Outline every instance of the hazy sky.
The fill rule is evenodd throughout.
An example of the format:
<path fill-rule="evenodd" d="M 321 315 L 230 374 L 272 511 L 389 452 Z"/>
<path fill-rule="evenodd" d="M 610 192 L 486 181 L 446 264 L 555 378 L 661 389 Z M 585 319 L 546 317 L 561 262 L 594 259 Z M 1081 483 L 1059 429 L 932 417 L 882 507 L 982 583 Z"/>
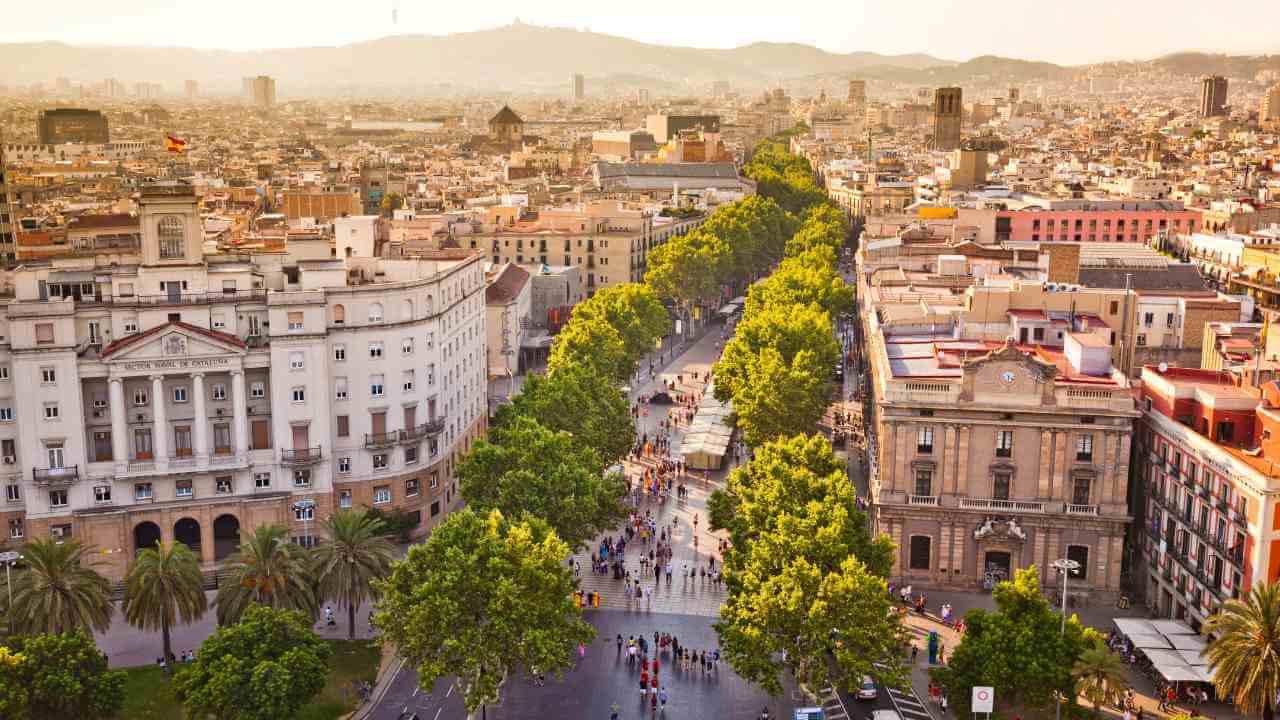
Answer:
<path fill-rule="evenodd" d="M 583 28 L 654 43 L 706 47 L 730 47 L 758 41 L 802 42 L 839 52 L 866 50 L 892 54 L 921 52 L 956 60 L 991 54 L 1072 64 L 1118 59 L 1144 59 L 1181 49 L 1248 54 L 1280 51 L 1280 4 L 1275 0 L 946 0 L 647 0 L 640 2 L 561 0 L 263 0 L 58 0 L 55 12 L 41 2 L 7 1 L 0 29 L 0 42 L 57 40 L 72 43 L 171 45 L 242 50 L 350 43 L 400 33 L 443 34 L 505 25 L 516 19 L 541 25 Z"/>

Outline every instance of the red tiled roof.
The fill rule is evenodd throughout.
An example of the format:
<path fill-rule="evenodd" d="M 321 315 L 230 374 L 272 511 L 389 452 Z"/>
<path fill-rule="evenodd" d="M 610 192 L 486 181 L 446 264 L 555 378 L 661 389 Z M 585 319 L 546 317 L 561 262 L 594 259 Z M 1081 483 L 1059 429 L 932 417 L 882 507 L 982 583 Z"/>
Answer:
<path fill-rule="evenodd" d="M 499 275 L 486 289 L 486 302 L 499 304 L 508 303 L 516 297 L 528 281 L 529 273 L 517 265 L 508 264 Z"/>
<path fill-rule="evenodd" d="M 139 218 L 127 213 L 114 213 L 110 214 L 85 214 L 72 219 L 68 222 L 68 230 L 78 230 L 104 228 L 131 227 L 136 228 L 140 226 Z"/>
<path fill-rule="evenodd" d="M 145 338 L 153 337 L 162 331 L 171 327 L 175 327 L 244 349 L 248 347 L 246 343 L 236 337 L 226 333 L 206 329 L 181 321 L 172 321 L 136 334 L 130 335 L 110 343 L 103 348 L 101 356 L 105 358 L 123 349 L 134 345 Z"/>

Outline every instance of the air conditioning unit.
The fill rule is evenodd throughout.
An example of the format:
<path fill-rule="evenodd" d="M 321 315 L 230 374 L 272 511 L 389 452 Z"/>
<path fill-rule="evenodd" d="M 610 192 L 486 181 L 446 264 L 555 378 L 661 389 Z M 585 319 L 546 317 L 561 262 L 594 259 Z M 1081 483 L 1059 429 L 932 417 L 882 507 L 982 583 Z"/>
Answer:
<path fill-rule="evenodd" d="M 93 407 L 97 409 L 105 409 L 107 406 L 107 400 L 94 400 Z"/>
<path fill-rule="evenodd" d="M 100 418 L 103 416 L 103 412 L 100 410 L 96 410 L 91 414 L 95 418 Z"/>
<path fill-rule="evenodd" d="M 9 455 L 5 455 L 7 456 L 3 456 L 3 463 L 10 465 L 15 464 L 16 460 L 15 456 Z"/>
<path fill-rule="evenodd" d="M 218 408 L 217 410 L 216 408 L 216 416 L 220 416 L 224 415 L 225 411 L 226 410 L 222 408 Z"/>
<path fill-rule="evenodd" d="M 51 533 L 52 537 L 59 539 L 65 538 L 69 533 L 66 531 L 64 526 L 53 526 L 51 529 Z"/>

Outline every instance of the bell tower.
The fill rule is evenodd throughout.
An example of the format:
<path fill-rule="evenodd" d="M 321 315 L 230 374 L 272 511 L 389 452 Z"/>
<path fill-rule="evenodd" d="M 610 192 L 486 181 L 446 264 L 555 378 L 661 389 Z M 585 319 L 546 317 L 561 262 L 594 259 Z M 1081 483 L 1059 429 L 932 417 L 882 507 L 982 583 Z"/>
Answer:
<path fill-rule="evenodd" d="M 183 265 L 200 264 L 203 259 L 203 227 L 197 208 L 197 200 L 192 186 L 181 181 L 144 186 L 139 201 L 139 216 L 142 238 L 142 265 L 147 266 Z"/>

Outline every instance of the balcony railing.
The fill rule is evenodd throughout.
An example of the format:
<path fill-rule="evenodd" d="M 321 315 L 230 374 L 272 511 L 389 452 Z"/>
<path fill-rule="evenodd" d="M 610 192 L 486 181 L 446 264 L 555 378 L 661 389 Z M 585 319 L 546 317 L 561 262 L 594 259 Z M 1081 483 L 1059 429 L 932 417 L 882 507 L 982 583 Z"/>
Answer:
<path fill-rule="evenodd" d="M 129 305 L 150 305 L 154 306 L 173 305 L 196 305 L 257 300 L 265 300 L 268 292 L 264 289 L 243 289 L 234 291 L 214 292 L 179 293 L 152 295 L 85 296 L 80 302 L 84 304 Z"/>
<path fill-rule="evenodd" d="M 908 505 L 915 506 L 931 506 L 935 507 L 939 505 L 939 496 L 933 495 L 908 495 L 907 497 Z"/>
<path fill-rule="evenodd" d="M 1098 505 L 1078 504 L 1067 504 L 1065 510 L 1067 515 L 1079 515 L 1096 516 L 1100 514 Z"/>
<path fill-rule="evenodd" d="M 400 431 L 400 440 L 404 442 L 417 440 L 429 436 L 434 436 L 440 434 L 443 430 L 445 426 L 445 418 L 439 417 L 417 425 L 411 428 Z"/>
<path fill-rule="evenodd" d="M 1044 503 L 1036 501 L 1021 501 L 997 499 L 963 497 L 959 499 L 959 507 L 963 509 L 984 510 L 1018 513 L 1044 513 Z"/>
<path fill-rule="evenodd" d="M 79 465 L 73 465 L 64 467 L 32 468 L 33 481 L 39 485 L 62 484 L 70 484 L 79 481 Z"/>
<path fill-rule="evenodd" d="M 387 447 L 396 443 L 400 438 L 399 431 L 392 431 L 381 433 L 372 433 L 366 434 L 364 444 L 366 448 L 378 448 Z"/>
<path fill-rule="evenodd" d="M 282 449 L 281 454 L 281 463 L 285 465 L 306 465 L 313 464 L 320 461 L 322 455 L 320 446 L 307 448 Z"/>

